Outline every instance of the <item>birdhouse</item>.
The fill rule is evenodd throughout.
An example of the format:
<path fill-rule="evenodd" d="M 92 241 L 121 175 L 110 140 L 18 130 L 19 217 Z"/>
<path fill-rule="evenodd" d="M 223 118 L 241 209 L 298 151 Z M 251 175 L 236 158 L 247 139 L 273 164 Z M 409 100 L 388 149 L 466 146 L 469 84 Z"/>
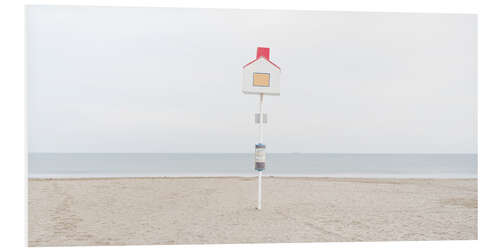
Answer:
<path fill-rule="evenodd" d="M 248 94 L 280 95 L 280 79 L 281 69 L 277 65 L 270 61 L 269 54 L 270 56 L 270 49 L 268 48 L 258 47 L 256 59 L 243 66 L 243 84 L 242 89 L 243 93 Z"/>

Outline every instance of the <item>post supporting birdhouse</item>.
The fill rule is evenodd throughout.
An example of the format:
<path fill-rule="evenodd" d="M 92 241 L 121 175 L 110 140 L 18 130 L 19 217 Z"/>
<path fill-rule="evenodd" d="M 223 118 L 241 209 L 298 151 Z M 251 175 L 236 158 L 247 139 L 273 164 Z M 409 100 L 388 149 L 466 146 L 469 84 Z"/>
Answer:
<path fill-rule="evenodd" d="M 264 122 L 263 105 L 263 101 L 264 95 L 262 92 L 260 95 L 260 113 L 259 132 L 259 144 L 265 145 L 264 144 L 264 139 L 263 128 Z M 258 179 L 258 205 L 257 209 L 259 209 L 260 210 L 262 206 L 262 169 L 261 171 L 257 171 L 259 172 Z"/>
<path fill-rule="evenodd" d="M 259 128 L 259 138 L 258 142 L 255 146 L 255 170 L 258 171 L 258 181 L 257 208 L 259 211 L 262 207 L 262 177 L 266 162 L 266 155 L 265 151 L 266 147 L 264 143 L 264 124 L 267 120 L 264 113 L 263 104 L 264 95 L 280 95 L 280 78 L 281 70 L 277 65 L 270 61 L 270 52 L 269 48 L 257 47 L 257 55 L 255 59 L 243 66 L 243 80 L 242 91 L 246 94 L 258 94 L 260 98 L 259 107 L 258 119 L 256 118 Z"/>

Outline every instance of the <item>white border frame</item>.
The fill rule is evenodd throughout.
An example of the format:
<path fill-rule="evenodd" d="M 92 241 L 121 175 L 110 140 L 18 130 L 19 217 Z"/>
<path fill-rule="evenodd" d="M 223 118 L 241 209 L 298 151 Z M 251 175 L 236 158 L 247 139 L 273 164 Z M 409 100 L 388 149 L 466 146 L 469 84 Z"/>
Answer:
<path fill-rule="evenodd" d="M 334 247 L 345 249 L 441 249 L 445 248 L 460 249 L 493 249 L 499 246 L 497 227 L 499 223 L 500 202 L 498 198 L 500 165 L 497 143 L 500 139 L 500 121 L 498 109 L 500 105 L 500 78 L 498 61 L 500 57 L 498 23 L 500 23 L 499 4 L 495 1 L 435 0 L 353 0 L 341 2 L 311 0 L 307 1 L 290 0 L 286 1 L 258 0 L 246 1 L 214 0 L 210 1 L 196 0 L 176 1 L 126 0 L 122 1 L 112 0 L 48 1 L 12 1 L 0 4 L 0 95 L 0 165 L 4 171 L 1 183 L 2 210 L 1 245 L 6 249 L 22 248 L 25 243 L 26 188 L 25 173 L 26 130 L 24 68 L 24 4 L 50 4 L 73 5 L 115 6 L 160 7 L 233 8 L 246 9 L 276 9 L 390 12 L 453 13 L 464 13 L 479 14 L 479 85 L 478 89 L 479 99 L 479 153 L 479 241 L 448 241 L 341 243 L 279 244 L 206 245 L 99 247 L 94 249 L 161 249 L 247 249 L 264 249 L 268 248 L 287 249 L 300 249 L 304 247 L 318 249 L 330 249 Z M 88 249 L 73 246 L 71 249 Z M 47 249 L 64 249 L 62 248 L 43 248 Z"/>

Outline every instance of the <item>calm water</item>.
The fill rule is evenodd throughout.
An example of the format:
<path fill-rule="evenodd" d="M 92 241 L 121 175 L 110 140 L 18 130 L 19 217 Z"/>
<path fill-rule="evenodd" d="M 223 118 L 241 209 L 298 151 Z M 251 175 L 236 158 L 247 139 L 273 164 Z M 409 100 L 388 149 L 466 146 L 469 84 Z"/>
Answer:
<path fill-rule="evenodd" d="M 140 176 L 253 176 L 257 173 L 253 170 L 253 154 L 247 154 L 56 154 L 37 153 L 29 154 L 28 165 L 29 178 L 60 177 L 117 177 Z M 386 177 L 397 178 L 477 178 L 477 155 L 473 154 L 268 154 L 265 175 L 282 176 L 318 176 L 382 178 Z"/>

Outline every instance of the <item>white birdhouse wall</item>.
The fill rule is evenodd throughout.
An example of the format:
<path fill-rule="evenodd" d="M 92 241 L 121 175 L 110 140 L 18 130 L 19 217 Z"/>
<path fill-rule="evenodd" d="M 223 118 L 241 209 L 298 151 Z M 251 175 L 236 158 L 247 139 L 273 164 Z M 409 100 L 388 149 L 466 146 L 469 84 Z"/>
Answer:
<path fill-rule="evenodd" d="M 280 69 L 268 61 L 264 57 L 260 57 L 260 58 L 248 65 L 243 69 L 243 86 L 242 91 L 246 94 L 260 94 L 262 93 L 266 95 L 280 95 Z"/>

